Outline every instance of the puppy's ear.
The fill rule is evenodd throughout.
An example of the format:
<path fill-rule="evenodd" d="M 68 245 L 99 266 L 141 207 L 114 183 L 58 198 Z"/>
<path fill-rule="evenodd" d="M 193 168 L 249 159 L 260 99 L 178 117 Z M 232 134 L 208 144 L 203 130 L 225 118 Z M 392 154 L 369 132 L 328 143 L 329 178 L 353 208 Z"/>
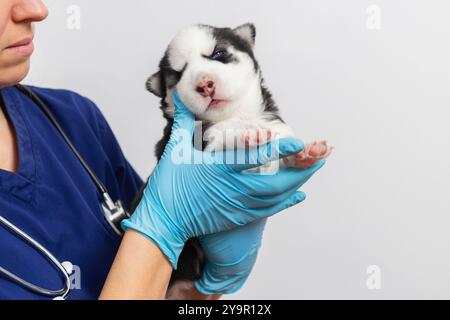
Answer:
<path fill-rule="evenodd" d="M 253 48 L 255 44 L 256 32 L 256 27 L 251 23 L 246 23 L 234 29 L 233 28 L 233 32 L 241 38 L 248 42 L 252 48 Z"/>
<path fill-rule="evenodd" d="M 158 72 L 154 74 L 147 80 L 146 85 L 147 90 L 159 97 L 162 97 L 163 94 L 162 89 L 162 80 L 160 72 Z"/>

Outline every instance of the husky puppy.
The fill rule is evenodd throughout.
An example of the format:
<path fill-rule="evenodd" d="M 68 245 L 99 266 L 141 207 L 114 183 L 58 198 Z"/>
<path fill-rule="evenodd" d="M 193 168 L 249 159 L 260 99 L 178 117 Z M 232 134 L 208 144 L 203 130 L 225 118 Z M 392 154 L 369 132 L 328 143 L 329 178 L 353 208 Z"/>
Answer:
<path fill-rule="evenodd" d="M 293 131 L 281 118 L 272 96 L 264 84 L 260 68 L 254 54 L 254 50 L 256 30 L 253 24 L 248 23 L 234 29 L 220 28 L 204 25 L 194 25 L 181 30 L 170 43 L 159 65 L 159 70 L 147 80 L 147 90 L 161 98 L 161 109 L 167 121 L 163 137 L 156 146 L 155 154 L 159 160 L 162 155 L 165 147 L 169 140 L 173 121 L 174 106 L 172 100 L 173 89 L 177 89 L 180 98 L 202 124 L 203 140 L 201 147 L 207 150 L 222 150 L 230 146 L 239 148 L 252 147 L 265 143 L 274 138 L 294 137 Z M 171 285 L 180 280 L 194 281 L 200 277 L 204 261 L 202 251 L 196 239 L 191 239 L 187 243 L 180 257 L 178 268 L 173 274 Z M 324 141 L 307 144 L 302 152 L 283 160 L 283 165 L 295 167 L 305 168 L 328 156 L 333 149 Z"/>

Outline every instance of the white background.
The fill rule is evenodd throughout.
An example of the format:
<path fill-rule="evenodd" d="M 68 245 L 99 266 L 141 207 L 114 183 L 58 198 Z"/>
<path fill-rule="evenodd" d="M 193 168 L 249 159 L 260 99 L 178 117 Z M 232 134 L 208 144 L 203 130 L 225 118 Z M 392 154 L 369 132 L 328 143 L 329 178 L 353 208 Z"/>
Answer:
<path fill-rule="evenodd" d="M 282 115 L 304 141 L 326 138 L 337 148 L 326 165 L 304 188 L 308 196 L 305 202 L 270 220 L 259 259 L 248 284 L 232 298 L 306 299 L 313 298 L 353 298 L 370 299 L 393 298 L 450 298 L 450 172 L 449 129 L 450 75 L 450 1 L 383 0 L 375 1 L 355 0 L 199 1 L 137 0 L 119 1 L 97 0 L 49 0 L 50 17 L 37 28 L 36 47 L 31 73 L 25 83 L 74 90 L 94 100 L 105 114 L 129 160 L 143 177 L 147 176 L 155 165 L 154 146 L 161 136 L 164 123 L 157 98 L 144 90 L 145 79 L 155 71 L 169 41 L 180 28 L 197 22 L 232 27 L 250 21 L 257 25 L 256 55 L 261 64 L 266 81 L 280 107 Z M 378 5 L 381 10 L 381 30 L 371 30 L 366 26 L 368 5 Z M 368 290 L 366 268 L 377 264 L 381 269 L 381 290 Z M 70 30 L 67 26 L 67 7 L 74 4 L 81 8 L 81 30 Z"/>

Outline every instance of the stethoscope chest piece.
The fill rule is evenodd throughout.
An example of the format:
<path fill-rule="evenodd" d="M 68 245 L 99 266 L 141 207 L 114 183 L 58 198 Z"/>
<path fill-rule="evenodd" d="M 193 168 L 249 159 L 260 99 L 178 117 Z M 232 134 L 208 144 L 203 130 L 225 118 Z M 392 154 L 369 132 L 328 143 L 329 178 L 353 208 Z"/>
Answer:
<path fill-rule="evenodd" d="M 126 219 L 130 217 L 129 213 L 125 209 L 121 201 L 114 202 L 111 198 L 108 193 L 103 193 L 103 200 L 101 204 L 104 216 L 104 217 L 110 226 L 115 232 L 117 235 L 122 236 L 123 232 L 120 225 L 122 220 Z"/>

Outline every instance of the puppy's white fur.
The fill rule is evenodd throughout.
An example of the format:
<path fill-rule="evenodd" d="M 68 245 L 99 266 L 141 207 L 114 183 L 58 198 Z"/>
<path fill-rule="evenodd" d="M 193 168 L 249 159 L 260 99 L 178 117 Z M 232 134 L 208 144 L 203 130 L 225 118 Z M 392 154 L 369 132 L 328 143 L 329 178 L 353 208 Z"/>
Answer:
<path fill-rule="evenodd" d="M 233 145 L 222 139 L 225 131 L 229 133 L 234 131 L 237 135 L 227 134 L 226 139 L 233 139 L 245 129 L 269 129 L 277 133 L 279 137 L 290 137 L 295 136 L 291 128 L 279 120 L 267 120 L 263 113 L 264 107 L 261 89 L 261 74 L 255 71 L 253 62 L 247 54 L 230 47 L 226 48 L 237 60 L 237 62 L 225 64 L 210 60 L 206 60 L 203 56 L 210 56 L 216 46 L 216 41 L 210 29 L 199 26 L 191 26 L 179 32 L 169 45 L 169 60 L 172 67 L 183 74 L 176 86 L 181 99 L 199 119 L 208 121 L 214 124 L 204 133 L 204 139 L 208 141 L 206 149 L 211 150 L 223 149 L 224 145 Z M 216 86 L 216 94 L 214 98 L 227 101 L 226 106 L 219 108 L 207 108 L 211 100 L 200 95 L 195 90 L 199 79 L 205 75 L 215 80 Z M 236 33 L 248 42 L 251 36 L 245 28 L 241 28 Z M 173 106 L 171 92 L 167 93 L 166 101 L 170 107 L 169 113 L 173 113 Z"/>

